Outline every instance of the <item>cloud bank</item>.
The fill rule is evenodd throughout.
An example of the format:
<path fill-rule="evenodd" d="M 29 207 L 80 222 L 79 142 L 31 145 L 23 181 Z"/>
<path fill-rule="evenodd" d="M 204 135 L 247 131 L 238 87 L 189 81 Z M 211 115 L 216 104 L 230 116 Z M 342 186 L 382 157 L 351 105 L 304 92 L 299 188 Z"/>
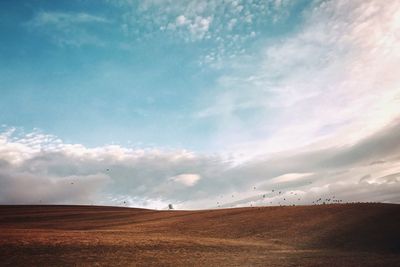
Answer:
<path fill-rule="evenodd" d="M 145 150 L 112 146 L 89 148 L 79 145 L 66 144 L 54 137 L 36 132 L 24 135 L 12 128 L 0 134 L 0 204 L 92 204 L 125 205 L 155 208 L 164 208 L 170 203 L 179 208 L 210 208 L 220 206 L 299 204 L 310 204 L 319 197 L 327 198 L 334 196 L 345 201 L 379 201 L 400 203 L 400 135 L 400 121 L 396 120 L 382 130 L 352 145 L 315 150 L 297 150 L 280 153 L 264 158 L 259 158 L 239 163 L 235 159 L 216 155 L 203 155 L 188 151 L 162 151 L 154 149 Z"/>

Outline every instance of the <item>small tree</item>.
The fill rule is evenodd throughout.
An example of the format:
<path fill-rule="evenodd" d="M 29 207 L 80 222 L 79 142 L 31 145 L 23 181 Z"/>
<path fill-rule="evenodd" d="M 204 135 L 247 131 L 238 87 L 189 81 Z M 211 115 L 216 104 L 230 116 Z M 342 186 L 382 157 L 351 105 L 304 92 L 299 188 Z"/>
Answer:
<path fill-rule="evenodd" d="M 173 210 L 174 209 L 172 204 L 168 204 L 168 208 L 169 210 Z"/>

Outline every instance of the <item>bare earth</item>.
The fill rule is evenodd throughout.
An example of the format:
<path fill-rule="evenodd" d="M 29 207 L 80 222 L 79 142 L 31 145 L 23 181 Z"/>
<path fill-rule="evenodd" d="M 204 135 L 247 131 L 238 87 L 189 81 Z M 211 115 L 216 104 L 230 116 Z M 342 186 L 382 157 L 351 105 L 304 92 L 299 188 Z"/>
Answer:
<path fill-rule="evenodd" d="M 193 211 L 161 211 L 125 208 L 89 206 L 0 206 L 0 266 L 212 266 L 400 266 L 400 205 L 390 204 L 339 204 L 333 205 L 282 207 L 243 208 Z"/>

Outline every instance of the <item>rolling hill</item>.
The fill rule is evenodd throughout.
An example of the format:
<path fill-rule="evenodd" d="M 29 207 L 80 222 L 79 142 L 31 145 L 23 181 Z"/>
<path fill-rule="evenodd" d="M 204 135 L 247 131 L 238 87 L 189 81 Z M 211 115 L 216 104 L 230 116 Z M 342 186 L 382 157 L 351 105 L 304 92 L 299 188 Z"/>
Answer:
<path fill-rule="evenodd" d="M 65 266 L 72 265 L 85 266 L 89 265 L 110 266 L 285 266 L 400 266 L 400 205 L 392 204 L 335 204 L 333 205 L 242 208 L 189 211 L 163 211 L 129 208 L 97 206 L 0 206 L 0 255 L 1 265 L 18 266 Z"/>

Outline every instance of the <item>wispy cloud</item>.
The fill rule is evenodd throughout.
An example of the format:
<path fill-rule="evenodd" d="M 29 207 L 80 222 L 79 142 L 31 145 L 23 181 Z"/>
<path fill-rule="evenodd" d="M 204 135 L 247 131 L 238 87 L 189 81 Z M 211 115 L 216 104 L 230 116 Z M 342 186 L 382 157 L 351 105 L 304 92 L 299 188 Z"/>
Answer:
<path fill-rule="evenodd" d="M 206 100 L 207 106 L 198 113 L 198 117 L 207 120 L 214 120 L 221 126 L 220 139 L 215 143 L 220 147 L 252 153 L 256 151 L 260 153 L 279 151 L 318 142 L 321 146 L 337 145 L 355 142 L 369 133 L 378 130 L 399 115 L 400 94 L 399 79 L 399 34 L 399 3 L 395 1 L 387 1 L 384 6 L 376 1 L 325 1 L 318 3 L 305 13 L 305 23 L 300 31 L 271 42 L 266 42 L 257 57 L 242 57 L 232 63 L 232 70 L 220 78 L 217 86 L 219 94 Z M 248 113 L 257 118 L 251 123 Z M 237 144 L 232 149 L 232 143 Z"/>
<path fill-rule="evenodd" d="M 102 17 L 93 15 L 86 13 L 75 13 L 55 12 L 51 12 L 47 11 L 47 12 L 42 11 L 42 12 L 37 13 L 30 23 L 35 26 L 39 26 L 54 25 L 61 28 L 69 27 L 75 24 L 98 23 L 109 23 L 109 20 Z"/>
<path fill-rule="evenodd" d="M 26 26 L 35 31 L 38 31 L 50 37 L 56 43 L 60 45 L 64 45 L 79 46 L 87 44 L 96 45 L 104 45 L 104 40 L 100 37 L 92 30 L 87 27 L 94 24 L 101 24 L 110 23 L 111 21 L 104 17 L 103 17 L 81 12 L 70 13 L 64 12 L 42 11 L 35 14 L 35 15 L 30 21 L 26 23 Z"/>

